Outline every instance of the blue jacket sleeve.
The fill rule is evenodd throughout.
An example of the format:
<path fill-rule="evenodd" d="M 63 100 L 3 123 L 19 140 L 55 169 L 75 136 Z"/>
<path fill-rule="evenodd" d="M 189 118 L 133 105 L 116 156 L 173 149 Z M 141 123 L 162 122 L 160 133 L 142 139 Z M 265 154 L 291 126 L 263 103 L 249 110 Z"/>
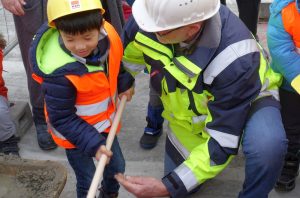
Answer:
<path fill-rule="evenodd" d="M 260 55 L 258 51 L 254 53 L 248 54 L 236 60 L 215 79 L 210 90 L 215 100 L 208 102 L 208 108 L 213 120 L 207 123 L 206 128 L 212 138 L 208 145 L 211 159 L 217 164 L 222 164 L 226 162 L 227 158 L 231 155 L 237 155 L 239 144 L 246 121 L 249 114 L 251 104 L 258 95 L 261 88 L 261 83 L 258 71 L 258 68 L 260 64 Z"/>
<path fill-rule="evenodd" d="M 42 87 L 45 94 L 45 101 L 49 119 L 52 126 L 64 136 L 68 140 L 84 153 L 92 157 L 94 157 L 98 149 L 101 145 L 105 144 L 105 138 L 91 125 L 86 122 L 78 116 L 76 114 L 75 101 L 76 103 L 76 89 L 67 78 L 63 77 L 56 77 L 54 78 L 45 78 Z"/>

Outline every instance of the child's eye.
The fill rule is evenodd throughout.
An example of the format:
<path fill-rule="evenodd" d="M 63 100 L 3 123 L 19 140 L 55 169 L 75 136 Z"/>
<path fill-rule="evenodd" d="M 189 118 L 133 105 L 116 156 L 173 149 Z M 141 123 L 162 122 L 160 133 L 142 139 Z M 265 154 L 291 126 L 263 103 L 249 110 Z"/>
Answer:
<path fill-rule="evenodd" d="M 90 37 L 86 37 L 85 40 L 88 41 L 92 39 Z"/>

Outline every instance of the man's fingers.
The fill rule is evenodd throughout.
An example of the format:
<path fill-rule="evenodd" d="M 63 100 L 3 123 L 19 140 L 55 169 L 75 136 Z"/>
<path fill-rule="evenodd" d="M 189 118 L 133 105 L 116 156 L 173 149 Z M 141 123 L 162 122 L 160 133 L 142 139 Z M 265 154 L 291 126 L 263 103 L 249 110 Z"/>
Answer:
<path fill-rule="evenodd" d="M 124 185 L 133 184 L 135 185 L 136 184 L 135 181 L 135 177 L 129 176 L 124 174 L 118 173 L 120 174 L 115 175 L 115 177 L 118 181 L 120 183 L 123 185 L 124 183 Z"/>
<path fill-rule="evenodd" d="M 19 1 L 22 5 L 26 5 L 26 1 L 24 0 L 19 0 Z"/>
<path fill-rule="evenodd" d="M 123 174 L 119 173 L 115 175 L 116 180 L 123 185 L 126 181 L 126 179 L 129 177 Z"/>
<path fill-rule="evenodd" d="M 5 1 L 3 2 L 4 4 L 3 6 L 9 11 L 14 14 L 20 16 L 25 14 L 24 10 L 23 9 L 23 5 L 27 4 L 23 1 L 13 0 L 9 1 Z"/>
<path fill-rule="evenodd" d="M 117 174 L 115 177 L 120 184 L 128 191 L 130 192 L 134 192 L 136 190 L 137 186 L 137 185 L 131 182 L 130 179 L 131 177 L 123 175 L 124 174 Z"/>
<path fill-rule="evenodd" d="M 15 14 L 18 15 L 24 15 L 25 13 L 23 9 L 23 5 L 19 2 L 17 3 L 16 3 L 14 7 L 15 9 Z"/>

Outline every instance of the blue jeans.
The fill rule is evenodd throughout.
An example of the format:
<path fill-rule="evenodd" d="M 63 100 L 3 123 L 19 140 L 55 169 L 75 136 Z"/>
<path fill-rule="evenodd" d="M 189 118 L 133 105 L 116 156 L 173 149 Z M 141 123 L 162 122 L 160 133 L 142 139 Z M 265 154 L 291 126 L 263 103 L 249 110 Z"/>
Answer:
<path fill-rule="evenodd" d="M 77 194 L 77 198 L 86 198 L 87 194 L 95 172 L 96 168 L 92 157 L 86 155 L 78 149 L 66 149 L 66 153 L 68 160 L 74 171 L 76 176 L 77 182 L 76 186 Z M 116 136 L 112 145 L 111 150 L 113 154 L 112 158 L 110 159 L 110 163 L 106 166 L 103 174 L 103 179 L 101 185 L 104 190 L 109 193 L 114 193 L 119 191 L 120 186 L 118 182 L 114 179 L 114 175 L 118 173 L 125 173 L 125 161 L 120 147 Z"/>
<path fill-rule="evenodd" d="M 287 141 L 281 118 L 280 110 L 274 107 L 270 106 L 258 110 L 249 118 L 246 124 L 244 134 L 242 141 L 243 151 L 246 160 L 245 171 L 245 179 L 242 190 L 239 194 L 239 198 L 267 198 L 269 193 L 273 188 L 280 174 L 287 148 Z M 177 166 L 168 155 L 165 155 L 165 175 L 173 170 L 174 170 Z"/>

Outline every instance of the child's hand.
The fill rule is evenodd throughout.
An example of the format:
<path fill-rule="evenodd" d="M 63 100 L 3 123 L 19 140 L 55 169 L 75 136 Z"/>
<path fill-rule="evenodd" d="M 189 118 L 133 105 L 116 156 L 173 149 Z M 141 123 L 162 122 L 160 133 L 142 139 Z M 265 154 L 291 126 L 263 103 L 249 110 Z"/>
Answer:
<path fill-rule="evenodd" d="M 126 91 L 119 94 L 119 98 L 121 99 L 124 94 L 127 98 L 127 101 L 130 101 L 131 100 L 133 95 L 134 95 L 134 86 L 133 86 L 127 90 Z"/>
<path fill-rule="evenodd" d="M 107 150 L 105 145 L 101 145 L 97 152 L 96 151 L 96 155 L 95 157 L 98 162 L 102 154 L 106 155 L 108 158 L 107 162 L 105 163 L 108 164 L 110 160 L 110 158 L 111 158 L 113 154 L 112 151 Z"/>

